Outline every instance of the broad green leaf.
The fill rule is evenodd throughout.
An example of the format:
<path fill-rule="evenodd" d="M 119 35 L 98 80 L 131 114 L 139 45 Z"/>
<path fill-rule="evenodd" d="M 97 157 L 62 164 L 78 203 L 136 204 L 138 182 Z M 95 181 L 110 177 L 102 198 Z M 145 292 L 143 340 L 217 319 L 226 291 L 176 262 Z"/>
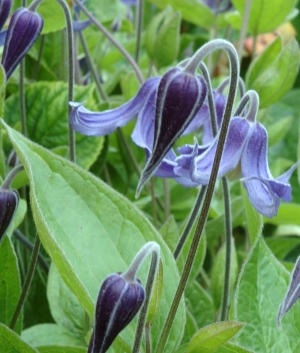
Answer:
<path fill-rule="evenodd" d="M 195 320 L 193 316 L 187 308 L 186 313 L 186 322 L 184 334 L 181 344 L 189 343 L 190 340 L 197 330 L 197 325 Z"/>
<path fill-rule="evenodd" d="M 160 29 L 157 36 L 154 46 L 154 51 L 153 55 L 155 64 L 159 68 L 171 65 L 176 58 L 178 54 L 179 47 L 180 41 L 180 31 L 181 17 L 180 12 L 175 12 L 171 17 L 167 19 Z"/>
<path fill-rule="evenodd" d="M 17 334 L 12 331 L 6 326 L 0 323 L 0 351 L 4 353 L 38 353 L 38 351 L 31 347 L 20 338 Z"/>
<path fill-rule="evenodd" d="M 62 8 L 60 4 L 55 0 L 48 0 L 43 2 L 39 5 L 39 6 L 37 10 L 42 16 L 44 20 L 44 26 L 42 30 L 42 34 L 47 34 L 51 32 L 55 32 L 59 30 L 62 30 L 66 25 L 65 16 Z"/>
<path fill-rule="evenodd" d="M 277 143 L 284 139 L 288 131 L 291 127 L 293 120 L 293 116 L 286 116 L 288 117 L 284 117 L 279 121 L 277 121 L 269 126 L 268 127 L 268 143 L 269 147 L 276 144 Z"/>
<path fill-rule="evenodd" d="M 282 320 L 282 326 L 280 331 L 277 327 L 276 323 L 278 310 L 287 290 L 290 275 L 270 251 L 262 238 L 258 238 L 254 247 L 247 259 L 240 275 L 235 295 L 233 315 L 234 319 L 241 321 L 246 323 L 243 329 L 236 337 L 236 343 L 257 353 L 293 353 L 299 351 L 300 347 L 300 341 L 294 337 L 298 337 L 300 328 L 300 303 L 297 303 L 285 316 Z"/>
<path fill-rule="evenodd" d="M 87 343 L 80 337 L 78 337 L 71 332 L 65 328 L 55 324 L 39 324 L 26 329 L 22 331 L 21 338 L 29 344 L 35 347 L 42 346 L 48 346 L 54 344 L 60 346 L 66 346 L 85 347 L 87 350 Z"/>
<path fill-rule="evenodd" d="M 134 72 L 129 72 L 123 76 L 121 80 L 121 84 L 122 90 L 124 94 L 125 101 L 128 101 L 133 98 L 136 94 L 140 87 L 140 84 Z"/>
<path fill-rule="evenodd" d="M 248 198 L 247 192 L 241 182 L 241 191 L 243 200 L 244 214 L 246 227 L 246 231 L 249 239 L 250 245 L 252 247 L 256 240 L 261 234 L 263 226 L 263 222 L 262 217 L 254 208 L 250 202 Z"/>
<path fill-rule="evenodd" d="M 226 342 L 236 334 L 240 331 L 244 324 L 239 322 L 218 322 L 211 325 L 205 327 L 197 332 L 193 337 L 187 348 L 186 353 L 211 353 L 215 351 L 219 347 Z"/>
<path fill-rule="evenodd" d="M 32 140 L 46 147 L 51 149 L 55 147 L 68 146 L 68 137 L 67 88 L 67 84 L 62 82 L 38 82 L 26 87 L 25 94 L 27 123 L 28 137 Z M 77 159 L 77 163 L 83 167 L 88 169 L 96 159 L 101 150 L 104 139 L 103 137 L 87 137 L 82 135 L 76 134 Z M 10 126 L 14 126 L 20 119 L 19 94 L 14 94 L 7 99 L 5 107 L 5 120 Z M 81 102 L 86 101 L 86 106 L 92 110 L 96 110 L 96 105 L 93 99 L 93 86 L 87 86 L 83 87 L 75 86 L 75 96 L 74 100 Z"/>
<path fill-rule="evenodd" d="M 231 343 L 227 343 L 223 345 L 213 352 L 216 353 L 254 353 L 251 349 L 251 351 L 242 347 L 235 345 Z"/>
<path fill-rule="evenodd" d="M 196 322 L 198 330 L 199 329 L 214 322 L 214 305 L 212 299 L 196 280 L 192 281 L 189 281 L 187 288 L 185 291 L 185 295 L 186 305 L 188 309 L 193 316 Z"/>
<path fill-rule="evenodd" d="M 288 0 L 284 1 L 280 0 L 252 0 L 251 5 L 250 16 L 248 26 L 248 30 L 254 35 L 261 33 L 269 32 L 275 29 L 284 22 L 286 18 L 293 9 L 296 3 L 296 0 Z M 239 12 L 242 19 L 243 15 L 246 3 L 246 0 L 232 0 L 234 6 Z"/>
<path fill-rule="evenodd" d="M 0 243 L 0 287 L 0 322 L 8 326 L 9 326 L 18 302 L 21 292 L 21 283 L 19 273 L 17 256 L 16 255 L 13 247 L 8 237 L 4 235 L 4 237 Z M 20 333 L 22 328 L 22 312 L 18 319 L 15 329 L 16 333 Z M 1 353 L 3 351 L 0 349 Z"/>
<path fill-rule="evenodd" d="M 157 232 L 144 216 L 126 199 L 95 177 L 81 168 L 33 143 L 3 123 L 16 150 L 26 170 L 30 180 L 31 205 L 36 226 L 44 246 L 51 257 L 65 282 L 75 294 L 89 315 L 94 316 L 94 304 L 102 281 L 108 274 L 126 270 L 138 250 L 148 241 L 157 241 L 161 248 L 162 261 L 164 268 L 164 285 L 162 298 L 159 310 L 154 320 L 151 331 L 153 347 L 155 347 L 174 295 L 179 277 L 173 257 L 167 246 Z M 174 350 L 180 341 L 184 325 L 184 310 L 182 301 L 174 321 L 166 350 Z M 121 333 L 121 337 L 132 346 L 135 327 L 133 322 Z M 138 275 L 145 284 L 148 271 L 149 262 L 141 267 Z"/>
<path fill-rule="evenodd" d="M 162 226 L 160 230 L 160 233 L 172 252 L 174 252 L 176 246 L 179 239 L 179 231 L 178 226 L 173 215 L 171 215 Z"/>
<path fill-rule="evenodd" d="M 76 347 L 66 346 L 51 345 L 47 346 L 42 346 L 35 348 L 41 353 L 86 353 L 87 348 Z"/>
<path fill-rule="evenodd" d="M 281 38 L 279 36 L 253 63 L 253 64 L 249 70 L 248 78 L 246 84 L 248 89 L 253 89 L 259 94 L 260 100 L 260 108 L 264 108 L 279 100 L 282 97 L 291 89 L 297 74 L 299 67 L 300 57 L 299 50 L 299 46 L 296 39 L 292 38 L 283 48 L 279 50 Z"/>
<path fill-rule="evenodd" d="M 65 283 L 62 279 L 58 271 L 52 262 L 50 269 L 48 277 L 47 290 L 47 296 L 51 313 L 53 318 L 58 325 L 68 330 L 76 336 L 80 337 L 84 337 L 86 333 L 85 322 L 86 324 L 86 315 L 84 310 L 78 301 L 78 300 L 74 294 Z"/>
<path fill-rule="evenodd" d="M 300 244 L 300 239 L 296 237 L 285 237 L 281 238 L 277 237 L 273 237 L 271 238 L 266 238 L 266 242 L 268 246 L 276 257 L 280 260 L 284 260 L 284 259 L 288 254 L 291 251 L 297 246 Z"/>
<path fill-rule="evenodd" d="M 214 260 L 211 275 L 211 292 L 214 303 L 216 310 L 220 309 L 222 301 L 224 284 L 225 268 L 225 264 L 226 248 L 224 243 L 218 252 Z M 231 295 L 234 289 L 238 274 L 238 267 L 237 256 L 234 242 L 234 238 L 232 238 L 231 247 L 231 257 L 229 289 Z"/>
<path fill-rule="evenodd" d="M 264 222 L 266 223 L 270 223 L 276 225 L 280 225 L 285 224 L 289 225 L 290 224 L 300 225 L 300 220 L 299 216 L 300 212 L 300 205 L 296 204 L 290 203 L 288 204 L 281 204 L 278 210 L 277 216 L 274 217 L 270 219 L 264 217 Z"/>
<path fill-rule="evenodd" d="M 159 8 L 164 8 L 170 4 L 174 10 L 181 12 L 183 19 L 198 26 L 203 27 L 209 27 L 213 22 L 214 17 L 210 9 L 196 0 L 149 0 Z"/>

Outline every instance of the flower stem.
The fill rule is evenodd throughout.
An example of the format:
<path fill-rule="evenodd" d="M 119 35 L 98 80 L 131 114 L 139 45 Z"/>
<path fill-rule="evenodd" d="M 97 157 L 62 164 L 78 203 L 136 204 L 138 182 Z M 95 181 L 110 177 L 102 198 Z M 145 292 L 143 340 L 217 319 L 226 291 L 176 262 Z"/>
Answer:
<path fill-rule="evenodd" d="M 246 37 L 247 29 L 249 21 L 250 12 L 251 8 L 252 0 L 246 0 L 243 18 L 242 21 L 242 26 L 240 32 L 238 44 L 237 48 L 238 58 L 239 56 L 239 61 L 241 61 L 244 44 L 245 39 Z"/>
<path fill-rule="evenodd" d="M 141 37 L 143 22 L 144 2 L 143 0 L 139 0 L 137 1 L 136 14 L 136 44 L 135 59 L 136 63 L 138 63 L 139 57 L 140 47 L 141 41 Z"/>
<path fill-rule="evenodd" d="M 23 59 L 20 64 L 20 77 L 19 82 L 20 88 L 19 86 L 20 98 L 20 106 L 21 126 L 22 135 L 27 136 L 27 130 L 26 111 L 25 92 L 25 63 L 24 59 Z"/>
<path fill-rule="evenodd" d="M 229 91 L 223 118 L 222 121 L 222 125 L 217 146 L 210 177 L 200 216 L 197 225 L 191 244 L 184 268 L 166 321 L 162 331 L 156 351 L 156 353 L 163 353 L 175 315 L 183 293 L 184 292 L 195 257 L 203 230 L 205 225 L 217 177 L 223 150 L 226 138 L 236 93 L 239 73 L 239 63 L 236 51 L 232 44 L 223 40 L 215 40 L 205 45 L 197 51 L 185 69 L 191 70 L 195 72 L 198 65 L 210 51 L 218 49 L 224 49 L 229 57 L 230 63 L 231 77 Z"/>
<path fill-rule="evenodd" d="M 167 178 L 163 178 L 164 196 L 165 203 L 164 205 L 165 217 L 165 221 L 169 218 L 170 214 L 170 190 L 168 180 Z"/>
<path fill-rule="evenodd" d="M 224 199 L 225 219 L 225 260 L 225 269 L 224 280 L 223 295 L 222 302 L 221 317 L 221 321 L 225 321 L 227 318 L 228 305 L 230 277 L 231 262 L 232 244 L 232 221 L 231 212 L 230 195 L 228 183 L 227 179 L 224 175 L 222 178 L 223 195 Z"/>
<path fill-rule="evenodd" d="M 3 182 L 1 186 L 2 189 L 9 189 L 13 180 L 17 174 L 23 170 L 24 170 L 24 168 L 22 164 L 18 164 L 17 166 L 12 169 Z"/>
<path fill-rule="evenodd" d="M 72 23 L 72 19 L 69 8 L 65 0 L 56 0 L 61 6 L 63 10 L 65 16 L 67 28 L 68 46 L 68 69 L 69 73 L 68 82 L 68 102 L 73 101 L 74 99 L 74 43 Z M 70 160 L 74 163 L 76 159 L 75 140 L 75 134 L 69 122 L 69 138 Z M 40 4 L 43 0 L 33 0 L 33 1 L 28 8 L 28 10 L 35 11 Z M 68 118 L 71 112 L 72 108 L 68 103 Z"/>
<path fill-rule="evenodd" d="M 111 34 L 111 33 L 107 31 L 105 27 L 92 15 L 80 1 L 81 0 L 74 0 L 74 1 L 78 6 L 85 14 L 107 38 L 124 56 L 131 65 L 136 74 L 137 78 L 139 79 L 140 83 L 144 83 L 144 78 L 136 62 L 135 61 L 123 46 L 120 45 Z"/>
<path fill-rule="evenodd" d="M 34 272 L 38 255 L 40 246 L 40 240 L 37 234 L 36 237 L 32 254 L 30 262 L 29 267 L 25 280 L 19 300 L 16 308 L 9 326 L 10 329 L 13 330 L 15 326 L 25 299 L 32 279 Z"/>

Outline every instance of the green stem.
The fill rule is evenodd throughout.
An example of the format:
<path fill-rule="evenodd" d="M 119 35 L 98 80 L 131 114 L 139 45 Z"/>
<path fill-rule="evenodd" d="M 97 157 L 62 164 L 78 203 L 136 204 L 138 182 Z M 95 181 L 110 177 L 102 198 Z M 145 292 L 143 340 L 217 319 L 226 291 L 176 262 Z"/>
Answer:
<path fill-rule="evenodd" d="M 32 254 L 30 262 L 29 267 L 25 280 L 19 300 L 16 308 L 9 326 L 9 327 L 13 331 L 15 326 L 25 299 L 32 279 L 34 272 L 38 255 L 40 246 L 40 240 L 37 234 L 36 237 Z"/>
<path fill-rule="evenodd" d="M 13 180 L 17 174 L 21 172 L 24 168 L 22 164 L 18 164 L 17 166 L 12 169 L 3 182 L 1 186 L 2 189 L 9 189 Z"/>
<path fill-rule="evenodd" d="M 197 67 L 202 60 L 210 51 L 218 49 L 224 49 L 226 52 L 230 60 L 231 78 L 228 96 L 224 113 L 222 125 L 217 146 L 210 177 L 200 216 L 197 225 L 191 244 L 184 268 L 166 321 L 162 331 L 156 351 L 156 353 L 163 353 L 175 316 L 177 309 L 186 286 L 195 257 L 203 230 L 205 225 L 213 194 L 225 142 L 226 138 L 236 93 L 239 73 L 239 63 L 236 51 L 230 43 L 222 40 L 215 40 L 215 41 L 208 43 L 198 50 L 185 69 L 189 71 L 195 72 Z"/>
<path fill-rule="evenodd" d="M 241 61 L 243 49 L 247 31 L 249 20 L 250 12 L 252 1 L 253 0 L 246 0 L 246 1 L 243 18 L 242 21 L 242 26 L 240 32 L 238 44 L 237 48 L 238 58 L 239 56 L 239 61 Z"/>
<path fill-rule="evenodd" d="M 137 1 L 136 14 L 136 44 L 135 59 L 136 63 L 138 63 L 139 57 L 140 47 L 141 41 L 141 37 L 143 22 L 143 18 L 144 2 L 143 0 L 139 0 Z"/>
<path fill-rule="evenodd" d="M 20 64 L 20 78 L 19 82 L 20 88 L 19 86 L 20 98 L 20 106 L 21 126 L 22 135 L 27 136 L 27 131 L 26 112 L 25 92 L 25 63 L 24 59 L 23 59 Z"/>
<path fill-rule="evenodd" d="M 131 65 L 136 74 L 137 78 L 139 79 L 140 83 L 144 83 L 144 78 L 136 62 L 135 61 L 123 46 L 120 45 L 111 34 L 86 8 L 80 1 L 81 0 L 74 0 L 74 1 L 78 6 L 85 14 L 107 38 L 124 56 Z"/>
<path fill-rule="evenodd" d="M 157 227 L 158 225 L 157 209 L 156 205 L 155 190 L 155 185 L 154 181 L 155 181 L 154 175 L 151 179 L 150 188 L 151 193 L 152 207 L 154 222 L 154 226 Z"/>
<path fill-rule="evenodd" d="M 146 353 L 151 353 L 151 339 L 150 332 L 151 326 L 148 324 L 146 324 L 145 329 L 145 345 Z"/>
<path fill-rule="evenodd" d="M 232 246 L 232 225 L 231 212 L 230 195 L 228 183 L 226 177 L 222 177 L 222 181 L 225 213 L 225 244 L 226 248 L 225 255 L 225 266 L 224 283 L 222 303 L 221 316 L 221 321 L 225 321 L 227 318 L 228 305 L 230 278 L 231 260 Z"/>
<path fill-rule="evenodd" d="M 164 193 L 165 207 L 164 209 L 165 213 L 165 221 L 169 218 L 170 214 L 170 192 L 168 180 L 167 178 L 163 178 Z"/>

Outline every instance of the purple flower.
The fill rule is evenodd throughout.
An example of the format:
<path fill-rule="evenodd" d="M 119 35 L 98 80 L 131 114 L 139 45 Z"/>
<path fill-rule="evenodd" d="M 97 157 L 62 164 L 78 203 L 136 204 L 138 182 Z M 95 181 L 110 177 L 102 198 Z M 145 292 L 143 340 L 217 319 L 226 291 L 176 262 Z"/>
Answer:
<path fill-rule="evenodd" d="M 233 6 L 230 0 L 204 0 L 204 4 L 208 6 L 213 12 L 217 14 L 220 13 L 225 12 L 231 9 Z"/>
<path fill-rule="evenodd" d="M 243 184 L 247 191 L 250 202 L 258 212 L 267 217 L 272 217 L 276 215 L 281 199 L 287 202 L 291 200 L 291 187 L 288 182 L 290 177 L 297 165 L 297 163 L 285 173 L 276 179 L 271 175 L 267 160 L 267 147 L 268 139 L 266 130 L 260 123 L 251 121 L 240 117 L 236 117 L 231 120 L 227 137 L 222 156 L 220 167 L 218 173 L 218 177 L 221 177 L 235 169 L 240 170 Z M 218 136 L 216 136 L 209 145 L 198 147 L 197 141 L 193 147 L 188 145 L 179 150 L 182 156 L 177 158 L 177 165 L 173 171 L 178 175 L 184 177 L 190 176 L 191 180 L 199 184 L 207 185 L 210 177 L 214 157 L 218 141 Z"/>
<path fill-rule="evenodd" d="M 9 15 L 12 5 L 12 0 L 1 0 L 0 3 L 0 30 L 2 29 Z"/>
<path fill-rule="evenodd" d="M 13 13 L 8 29 L 4 45 L 4 49 L 1 63 L 2 63 L 6 73 L 6 79 L 8 80 L 12 73 L 23 58 L 33 45 L 41 32 L 43 27 L 43 20 L 41 16 L 37 13 L 29 10 L 25 8 L 19 8 Z"/>
<path fill-rule="evenodd" d="M 96 305 L 95 318 L 95 328 L 89 346 L 88 353 L 102 353 L 106 352 L 118 334 L 130 323 L 141 307 L 143 303 L 145 294 L 139 278 L 129 283 L 121 274 L 116 273 L 108 276 L 104 281 L 100 289 Z"/>

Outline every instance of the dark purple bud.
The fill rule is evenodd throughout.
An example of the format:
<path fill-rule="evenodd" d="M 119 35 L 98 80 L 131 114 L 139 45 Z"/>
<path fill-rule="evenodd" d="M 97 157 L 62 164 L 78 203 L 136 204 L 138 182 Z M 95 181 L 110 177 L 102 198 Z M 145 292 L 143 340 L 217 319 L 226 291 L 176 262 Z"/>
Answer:
<path fill-rule="evenodd" d="M 300 297 L 300 257 L 298 257 L 291 277 L 291 281 L 288 290 L 282 303 L 279 309 L 278 315 L 277 318 L 277 326 L 280 327 L 280 321 L 286 312 L 287 313 Z"/>
<path fill-rule="evenodd" d="M 17 191 L 12 189 L 1 189 L 0 187 L 0 240 L 1 240 L 7 229 L 10 224 L 18 205 L 19 199 L 19 195 Z"/>
<path fill-rule="evenodd" d="M 212 9 L 214 13 L 218 14 L 219 13 L 225 12 L 231 9 L 233 6 L 231 2 L 231 0 L 204 0 L 205 4 Z"/>
<path fill-rule="evenodd" d="M 137 279 L 133 282 L 127 282 L 121 275 L 116 273 L 108 276 L 104 281 L 100 289 L 96 305 L 95 322 L 94 331 L 89 346 L 88 353 L 102 353 L 106 352 L 120 331 L 124 329 L 129 324 L 143 304 L 145 292 L 139 279 Z"/>
<path fill-rule="evenodd" d="M 183 132 L 195 116 L 203 104 L 206 94 L 206 85 L 204 79 L 200 76 L 185 72 L 182 68 L 176 67 L 170 70 L 161 78 L 157 92 L 156 103 L 155 125 L 153 149 L 152 153 L 141 176 L 137 191 L 137 196 L 141 188 L 156 170 L 159 166 L 163 158 Z"/>
<path fill-rule="evenodd" d="M 7 34 L 6 39 L 4 45 L 4 49 L 1 63 L 2 63 L 6 73 L 6 80 L 10 77 L 13 71 L 33 45 L 41 32 L 43 27 L 43 18 L 37 13 L 29 10 L 25 8 L 18 8 L 13 14 L 9 25 Z"/>
<path fill-rule="evenodd" d="M 13 1 L 11 0 L 0 0 L 0 30 L 2 29 L 9 15 L 12 5 Z"/>

